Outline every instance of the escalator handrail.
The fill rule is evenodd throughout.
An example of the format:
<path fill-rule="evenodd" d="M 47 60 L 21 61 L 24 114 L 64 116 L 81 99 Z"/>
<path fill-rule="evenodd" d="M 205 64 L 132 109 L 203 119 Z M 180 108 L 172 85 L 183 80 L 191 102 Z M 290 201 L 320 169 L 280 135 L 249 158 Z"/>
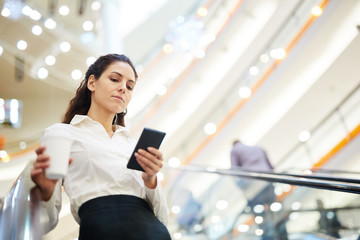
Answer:
<path fill-rule="evenodd" d="M 40 195 L 40 190 L 36 188 L 29 178 L 29 174 L 23 174 L 23 171 L 17 179 L 7 195 L 4 197 L 2 205 L 0 207 L 0 239 L 15 240 L 28 239 L 37 240 L 41 240 L 44 232 L 41 222 L 41 216 L 40 204 L 41 200 Z M 28 171 L 26 167 L 24 171 Z"/>
<path fill-rule="evenodd" d="M 297 174 L 284 172 L 266 171 L 252 171 L 250 172 L 259 173 L 263 173 L 277 175 L 284 176 L 297 177 L 302 178 L 306 176 L 306 178 L 311 179 L 315 179 L 331 181 L 349 183 L 353 183 L 360 184 L 360 179 L 351 178 L 337 177 L 326 175 L 321 175 L 323 176 L 318 175 L 302 174 Z M 232 168 L 232 169 L 244 172 L 248 172 L 248 171 L 244 169 L 239 167 L 240 168 Z"/>
<path fill-rule="evenodd" d="M 313 175 L 310 179 L 309 175 L 302 175 L 298 174 L 295 176 L 288 176 L 292 174 L 269 172 L 243 171 L 236 169 L 229 169 L 211 168 L 209 171 L 209 167 L 190 165 L 185 166 L 180 166 L 172 169 L 183 171 L 192 171 L 232 176 L 247 178 L 258 180 L 288 184 L 293 185 L 309 187 L 322 189 L 336 191 L 346 192 L 351 193 L 360 194 L 360 184 L 341 181 L 341 178 L 337 178 L 336 177 L 337 181 L 330 180 L 332 178 L 328 178 L 329 180 L 321 179 L 320 178 L 316 179 Z M 168 166 L 165 167 L 169 168 Z"/>

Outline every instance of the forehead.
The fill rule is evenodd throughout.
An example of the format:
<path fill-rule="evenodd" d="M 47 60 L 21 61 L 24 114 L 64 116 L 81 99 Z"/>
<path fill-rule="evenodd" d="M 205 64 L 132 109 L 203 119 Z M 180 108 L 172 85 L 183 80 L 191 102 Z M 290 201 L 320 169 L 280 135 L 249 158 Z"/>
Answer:
<path fill-rule="evenodd" d="M 107 67 L 104 72 L 105 73 L 118 73 L 122 75 L 124 77 L 135 81 L 135 74 L 132 68 L 127 62 L 117 61 L 118 62 L 114 62 Z"/>

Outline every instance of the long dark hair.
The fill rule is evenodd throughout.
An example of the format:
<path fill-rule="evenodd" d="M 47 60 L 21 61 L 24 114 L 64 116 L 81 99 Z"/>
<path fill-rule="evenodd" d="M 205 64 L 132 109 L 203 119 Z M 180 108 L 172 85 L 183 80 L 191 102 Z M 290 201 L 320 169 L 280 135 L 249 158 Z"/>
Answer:
<path fill-rule="evenodd" d="M 129 64 L 133 70 L 135 75 L 135 79 L 137 81 L 138 75 L 134 66 L 130 59 L 126 56 L 121 54 L 108 54 L 98 58 L 88 69 L 86 73 L 85 77 L 80 84 L 73 99 L 70 100 L 67 110 L 65 114 L 62 122 L 69 124 L 72 119 L 76 114 L 85 115 L 87 114 L 91 104 L 91 93 L 87 86 L 88 80 L 91 75 L 94 75 L 95 79 L 99 79 L 102 73 L 106 70 L 108 66 L 115 62 L 124 62 Z M 124 117 L 126 113 L 126 109 L 124 112 L 115 114 L 113 124 L 117 124 L 125 127 L 125 122 Z"/>

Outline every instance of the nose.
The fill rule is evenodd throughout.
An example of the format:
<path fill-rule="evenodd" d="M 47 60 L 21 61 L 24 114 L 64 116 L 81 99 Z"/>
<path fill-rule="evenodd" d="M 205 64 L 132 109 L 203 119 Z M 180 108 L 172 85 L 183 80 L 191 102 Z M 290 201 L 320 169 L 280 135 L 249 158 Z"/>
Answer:
<path fill-rule="evenodd" d="M 118 89 L 119 92 L 121 92 L 125 93 L 126 86 L 126 82 L 125 81 L 121 81 L 119 84 Z"/>

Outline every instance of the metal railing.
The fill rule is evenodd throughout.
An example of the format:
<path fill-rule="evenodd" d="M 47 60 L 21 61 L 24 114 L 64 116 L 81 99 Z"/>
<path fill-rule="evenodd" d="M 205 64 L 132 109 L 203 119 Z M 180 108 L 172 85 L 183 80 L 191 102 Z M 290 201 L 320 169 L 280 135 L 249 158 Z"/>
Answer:
<path fill-rule="evenodd" d="M 38 188 L 34 187 L 34 184 L 28 176 L 28 174 L 21 174 L 15 182 L 10 191 L 4 198 L 0 211 L 0 240 L 41 240 L 43 231 L 40 219 L 41 210 L 40 209 L 40 193 Z M 27 172 L 27 169 L 23 170 Z"/>

